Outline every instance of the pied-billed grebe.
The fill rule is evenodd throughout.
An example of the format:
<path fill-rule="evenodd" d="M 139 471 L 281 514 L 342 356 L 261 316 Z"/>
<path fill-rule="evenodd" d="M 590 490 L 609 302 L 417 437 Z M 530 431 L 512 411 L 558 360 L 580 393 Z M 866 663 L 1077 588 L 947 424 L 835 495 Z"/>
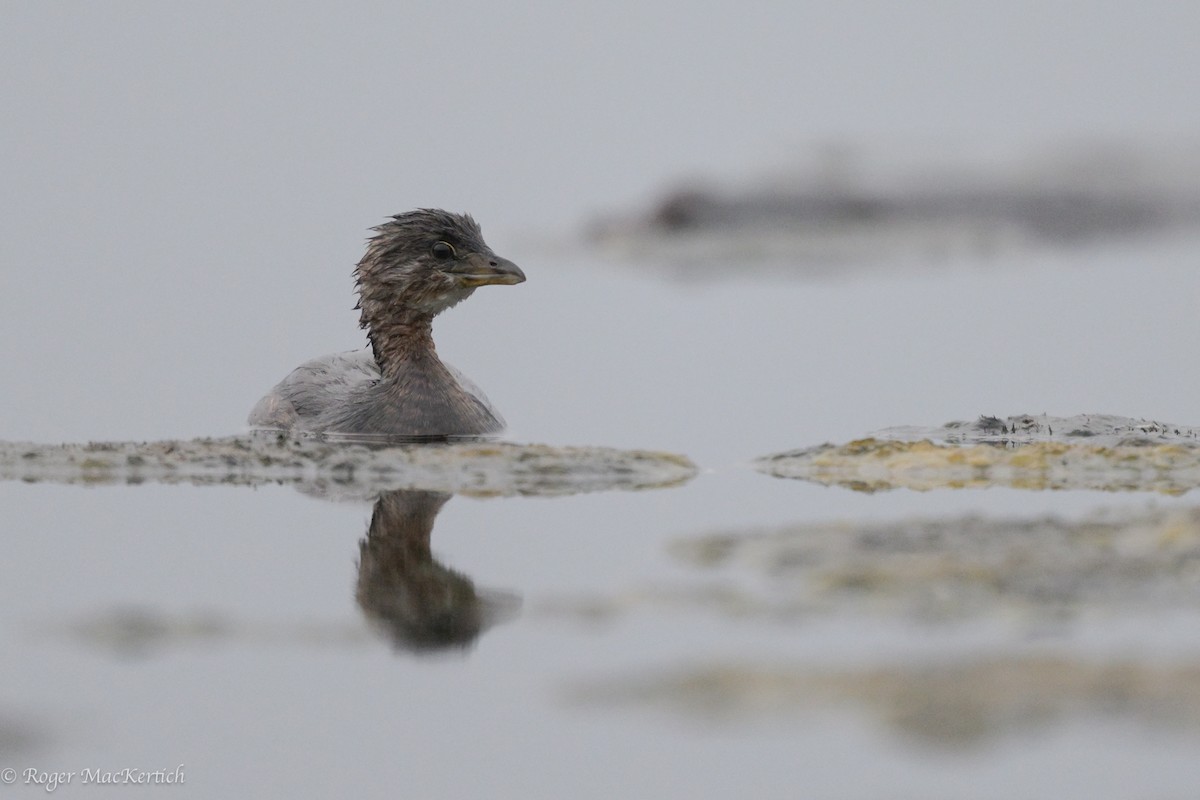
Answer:
<path fill-rule="evenodd" d="M 440 563 L 431 552 L 431 534 L 438 512 L 453 495 L 426 491 L 400 490 L 382 492 L 376 501 L 366 536 L 361 542 L 355 597 L 367 618 L 377 630 L 389 637 L 397 649 L 418 653 L 468 647 L 487 629 L 514 616 L 520 607 L 520 598 L 510 592 L 477 588 L 470 577 Z"/>
<path fill-rule="evenodd" d="M 437 356 L 431 334 L 432 320 L 438 313 L 466 299 L 479 285 L 523 283 L 525 276 L 515 264 L 494 254 L 484 241 L 479 226 L 471 217 L 433 209 L 422 209 L 398 215 L 378 227 L 355 271 L 361 327 L 366 329 L 372 350 L 343 353 L 316 359 L 299 366 L 255 406 L 248 420 L 252 427 L 306 432 L 424 437 L 471 436 L 498 432 L 505 424 L 478 388 Z"/>

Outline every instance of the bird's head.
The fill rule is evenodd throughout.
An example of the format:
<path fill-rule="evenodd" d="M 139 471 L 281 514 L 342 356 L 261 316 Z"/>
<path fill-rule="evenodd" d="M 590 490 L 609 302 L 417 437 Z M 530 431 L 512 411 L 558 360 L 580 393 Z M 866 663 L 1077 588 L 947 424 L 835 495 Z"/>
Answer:
<path fill-rule="evenodd" d="M 495 254 L 484 241 L 478 224 L 469 216 L 432 209 L 419 209 L 394 216 L 391 220 L 374 228 L 375 234 L 369 241 L 367 251 L 355 271 L 365 323 L 379 316 L 414 316 L 428 319 L 465 299 L 479 286 L 494 284 L 516 284 L 525 281 L 525 275 L 514 263 Z"/>

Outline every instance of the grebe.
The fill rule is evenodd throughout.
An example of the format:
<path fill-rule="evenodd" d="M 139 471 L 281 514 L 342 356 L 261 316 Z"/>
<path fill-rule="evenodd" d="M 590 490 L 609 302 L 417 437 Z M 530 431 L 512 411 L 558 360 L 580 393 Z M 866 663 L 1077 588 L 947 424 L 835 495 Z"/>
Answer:
<path fill-rule="evenodd" d="M 431 209 L 421 209 L 397 215 L 377 228 L 355 270 L 360 326 L 366 330 L 371 349 L 316 358 L 295 369 L 253 408 L 248 421 L 252 427 L 301 432 L 433 438 L 490 434 L 503 430 L 504 422 L 477 386 L 437 357 L 431 331 L 433 317 L 467 298 L 478 286 L 519 284 L 526 276 L 514 263 L 495 254 L 484 241 L 478 224 L 469 216 Z"/>

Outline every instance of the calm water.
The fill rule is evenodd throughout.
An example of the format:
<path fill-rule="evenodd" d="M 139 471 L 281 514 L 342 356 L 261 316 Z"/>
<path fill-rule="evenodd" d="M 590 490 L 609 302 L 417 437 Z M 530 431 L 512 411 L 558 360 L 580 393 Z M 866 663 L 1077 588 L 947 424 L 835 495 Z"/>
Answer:
<path fill-rule="evenodd" d="M 685 453 L 704 471 L 677 489 L 504 499 L 451 498 L 436 518 L 431 547 L 437 561 L 503 600 L 506 611 L 467 648 L 415 653 L 374 632 L 355 599 L 360 544 L 371 516 L 370 503 L 331 503 L 287 488 L 1 485 L 9 550 L 0 582 L 3 627 L 0 753 L 6 763 L 55 770 L 185 767 L 186 788 L 205 796 L 263 786 L 297 797 L 322 797 L 353 784 L 363 796 L 715 796 L 748 791 L 764 797 L 794 796 L 798 784 L 815 794 L 924 796 L 1021 797 L 1063 791 L 1100 797 L 1187 795 L 1200 773 L 1193 756 L 1200 734 L 1195 716 L 1175 718 L 1149 701 L 1113 705 L 1105 690 L 1068 685 L 1073 701 L 1051 711 L 1025 708 L 1041 674 L 1022 659 L 1066 659 L 1066 675 L 1129 660 L 1146 670 L 1200 659 L 1194 606 L 1166 603 L 1130 611 L 1086 604 L 1067 620 L 1012 619 L 1000 608 L 941 623 L 856 601 L 794 616 L 727 601 L 735 587 L 768 597 L 781 586 L 750 561 L 708 573 L 678 558 L 677 547 L 711 532 L 816 522 L 855 523 L 977 514 L 1000 520 L 1052 513 L 1072 520 L 1101 508 L 1191 507 L 1193 497 L 991 491 L 863 494 L 770 478 L 749 468 L 753 456 L 821 441 L 842 441 L 886 425 L 933 423 L 985 413 L 1104 411 L 1195 423 L 1196 240 L 1183 238 L 1102 249 L 1017 254 L 985 262 L 855 272 L 853 279 L 815 283 L 755 275 L 687 286 L 660 277 L 652 265 L 612 265 L 578 253 L 526 253 L 527 285 L 483 292 L 445 317 L 437 331 L 442 352 L 486 387 L 510 419 L 513 440 L 660 448 Z M 998 699 L 965 706 L 899 680 L 932 669 L 966 669 L 979 662 L 1009 664 L 1015 672 L 1000 683 L 969 671 L 957 681 Z M 870 669 L 898 677 L 894 696 L 949 709 L 907 726 L 854 682 Z M 245 408 L 289 365 L 282 362 L 239 389 Z M 213 347 L 258 364 L 234 333 L 217 331 Z M 761 670 L 792 676 L 783 696 Z M 234 408 L 218 432 L 235 431 L 243 408 Z M 173 402 L 145 400 L 147 417 Z M 109 413 L 133 429 L 141 415 Z"/>
<path fill-rule="evenodd" d="M 809 567 L 755 548 L 760 527 L 823 532 L 821 559 L 836 551 L 836 529 L 886 531 L 905 520 L 980 517 L 975 532 L 1050 513 L 1073 523 L 1106 508 L 1129 514 L 1192 509 L 1196 497 L 1011 490 L 861 493 L 768 477 L 751 468 L 754 457 L 898 426 L 931 425 L 987 414 L 1098 412 L 1199 425 L 1200 241 L 1194 234 L 1067 249 L 890 259 L 849 271 L 761 269 L 735 252 L 690 281 L 641 259 L 622 262 L 562 241 L 599 214 L 647 207 L 678 178 L 777 178 L 797 156 L 859 143 L 889 159 L 891 144 L 913 141 L 939 156 L 949 140 L 989 153 L 1105 136 L 1146 146 L 1199 131 L 1197 7 L 1183 3 L 1097 4 L 1087 10 L 1029 2 L 898 5 L 619 3 L 591 6 L 467 3 L 424 8 L 371 2 L 312 8 L 264 3 L 8 5 L 0 29 L 2 236 L 0 240 L 0 440 L 42 442 L 169 439 L 236 434 L 255 400 L 302 359 L 360 346 L 349 276 L 369 225 L 415 205 L 472 211 L 492 246 L 527 272 L 527 284 L 484 289 L 437 321 L 439 352 L 488 391 L 518 441 L 666 450 L 689 455 L 703 472 L 681 488 L 557 497 L 451 498 L 436 517 L 428 555 L 413 543 L 410 576 L 471 608 L 467 579 L 490 605 L 471 646 L 442 654 L 399 649 L 363 613 L 358 563 L 372 504 L 327 501 L 287 487 L 95 486 L 0 482 L 6 553 L 0 567 L 0 769 L 19 769 L 16 796 L 46 796 L 23 770 L 77 773 L 57 796 L 178 793 L 176 787 L 80 786 L 82 770 L 183 770 L 190 796 L 603 798 L 748 797 L 1194 798 L 1200 778 L 1196 667 L 1200 653 L 1190 556 L 1143 563 L 1149 595 L 1089 593 L 1090 573 L 1070 571 L 1075 607 L 1010 606 L 977 591 L 971 613 L 948 619 L 915 614 L 884 578 L 931 569 L 936 590 L 952 569 L 891 552 L 824 595 Z M 749 545 L 726 563 L 696 560 L 726 539 Z M 1161 540 L 1190 554 L 1187 526 L 1172 526 Z M 1138 538 L 1119 561 L 1137 573 Z"/>

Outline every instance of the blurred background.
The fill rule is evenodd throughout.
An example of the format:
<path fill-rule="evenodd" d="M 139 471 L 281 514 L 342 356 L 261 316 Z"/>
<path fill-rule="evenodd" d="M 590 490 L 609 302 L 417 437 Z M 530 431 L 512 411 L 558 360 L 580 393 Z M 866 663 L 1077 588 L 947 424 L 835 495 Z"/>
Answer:
<path fill-rule="evenodd" d="M 213 2 L 201 5 L 8 3 L 0 36 L 4 184 L 0 349 L 6 373 L 0 435 L 22 439 L 126 438 L 210 434 L 235 428 L 267 382 L 312 355 L 360 346 L 349 276 L 369 227 L 390 214 L 422 205 L 469 211 L 481 221 L 494 249 L 525 264 L 531 242 L 570 240 L 599 215 L 621 214 L 653 202 L 665 188 L 690 179 L 742 180 L 776 173 L 824 148 L 850 146 L 876 155 L 912 145 L 935 158 L 942 148 L 1016 152 L 1111 140 L 1149 150 L 1200 131 L 1200 56 L 1193 44 L 1200 14 L 1191 3 L 879 3 L 614 3 L 601 6 L 355 3 L 334 7 Z M 514 327 L 513 303 L 524 320 L 550 302 L 480 293 L 475 315 L 506 305 L 493 324 Z M 484 366 L 513 357 L 500 346 L 461 368 L 503 395 L 505 375 Z M 551 336 L 555 318 L 539 313 L 500 345 Z M 562 264 L 538 257 L 525 296 Z M 587 299 L 582 292 L 553 300 L 568 320 Z M 456 352 L 458 313 L 441 321 Z"/>
<path fill-rule="evenodd" d="M 901 425 L 930 425 L 987 414 L 1103 412 L 1197 425 L 1200 84 L 1200 6 L 1190 2 L 653 3 L 113 3 L 6 2 L 0 10 L 0 439 L 46 443 L 234 435 L 257 398 L 311 356 L 362 347 L 350 276 L 372 224 L 425 205 L 473 213 L 494 250 L 524 267 L 527 284 L 485 288 L 435 323 L 439 352 L 483 386 L 510 422 L 513 441 L 663 449 L 691 456 L 702 474 L 682 488 L 554 498 L 416 498 L 439 573 L 455 586 L 498 587 L 504 622 L 447 658 L 418 657 L 371 630 L 354 588 L 371 506 L 322 502 L 284 487 L 0 485 L 8 554 L 0 578 L 0 766 L 188 768 L 190 789 L 209 797 L 266 785 L 291 796 L 534 797 L 830 796 L 849 797 L 1193 797 L 1197 767 L 1196 516 L 1185 496 L 1001 489 L 867 494 L 766 477 L 746 467 L 754 457 Z M 1089 235 L 1042 236 L 1067 211 Z M 1088 523 L 1114 509 L 1124 522 Z"/>

